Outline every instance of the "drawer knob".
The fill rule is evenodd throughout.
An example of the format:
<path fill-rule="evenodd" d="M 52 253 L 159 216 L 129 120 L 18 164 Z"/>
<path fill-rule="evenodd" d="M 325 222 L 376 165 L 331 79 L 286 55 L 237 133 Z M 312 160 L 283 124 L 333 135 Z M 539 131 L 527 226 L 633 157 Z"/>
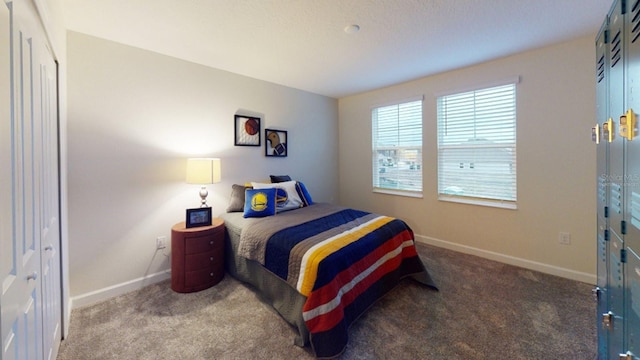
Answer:
<path fill-rule="evenodd" d="M 210 245 L 213 245 L 214 243 L 214 241 L 210 241 Z"/>
<path fill-rule="evenodd" d="M 210 257 L 210 261 L 213 261 L 215 259 L 212 257 Z"/>
<path fill-rule="evenodd" d="M 210 276 L 213 277 L 214 275 L 214 273 L 210 273 Z"/>

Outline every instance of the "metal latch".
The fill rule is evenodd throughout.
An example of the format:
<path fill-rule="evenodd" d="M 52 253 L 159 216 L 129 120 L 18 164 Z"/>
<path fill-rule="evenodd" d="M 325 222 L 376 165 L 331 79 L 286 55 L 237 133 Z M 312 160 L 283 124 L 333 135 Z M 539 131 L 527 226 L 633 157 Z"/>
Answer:
<path fill-rule="evenodd" d="M 603 329 L 610 330 L 611 330 L 613 326 L 613 322 L 614 314 L 610 311 L 607 313 L 605 313 L 601 316 L 603 316 L 602 323 Z"/>
<path fill-rule="evenodd" d="M 620 354 L 619 357 L 620 360 L 633 360 L 634 358 L 633 354 L 629 351 L 628 352 L 624 354 Z"/>
<path fill-rule="evenodd" d="M 600 287 L 596 286 L 592 289 L 592 292 L 593 296 L 596 301 L 599 301 L 601 293 L 602 292 Z"/>

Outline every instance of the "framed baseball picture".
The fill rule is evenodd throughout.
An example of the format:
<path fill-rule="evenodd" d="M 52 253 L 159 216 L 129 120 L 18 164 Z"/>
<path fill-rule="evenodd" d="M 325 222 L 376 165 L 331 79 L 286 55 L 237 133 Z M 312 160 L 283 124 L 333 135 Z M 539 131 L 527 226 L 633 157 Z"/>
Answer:
<path fill-rule="evenodd" d="M 288 155 L 287 140 L 287 131 L 271 129 L 265 129 L 265 156 L 281 157 L 285 157 Z"/>
<path fill-rule="evenodd" d="M 235 122 L 234 126 L 235 132 L 235 146 L 261 146 L 261 119 L 258 117 L 252 117 L 240 115 L 235 115 Z"/>

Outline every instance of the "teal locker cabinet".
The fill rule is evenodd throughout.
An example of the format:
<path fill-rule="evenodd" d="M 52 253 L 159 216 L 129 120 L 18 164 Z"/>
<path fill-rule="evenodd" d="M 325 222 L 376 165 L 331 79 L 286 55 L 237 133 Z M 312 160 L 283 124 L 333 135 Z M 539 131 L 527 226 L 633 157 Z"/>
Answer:
<path fill-rule="evenodd" d="M 622 231 L 624 190 L 623 182 L 624 178 L 624 153 L 625 141 L 619 133 L 619 116 L 624 113 L 624 98 L 625 66 L 627 62 L 625 41 L 624 22 L 624 1 L 616 1 L 609 14 L 608 28 L 609 48 L 609 88 L 607 128 L 609 152 L 607 181 L 609 196 L 607 212 L 609 221 L 609 249 L 607 299 L 608 310 L 607 315 L 603 315 L 603 325 L 608 331 L 608 351 L 610 359 L 616 359 L 624 347 L 624 307 L 623 276 L 621 256 L 624 246 L 624 232 Z"/>
<path fill-rule="evenodd" d="M 625 92 L 626 98 L 625 115 L 630 139 L 626 139 L 625 160 L 625 174 L 624 223 L 625 228 L 624 271 L 624 280 L 625 298 L 624 302 L 626 322 L 624 343 L 626 350 L 636 358 L 640 360 L 640 260 L 638 256 L 640 252 L 640 139 L 635 119 L 640 110 L 640 0 L 627 1 L 627 13 L 625 17 L 625 37 L 627 41 L 627 62 L 625 80 Z"/>
<path fill-rule="evenodd" d="M 597 283 L 594 291 L 597 301 L 597 314 L 599 314 L 597 327 L 598 331 L 598 358 L 603 359 L 607 358 L 608 344 L 608 331 L 599 325 L 602 321 L 601 316 L 609 311 L 607 286 L 608 282 L 609 244 L 609 229 L 608 215 L 604 210 L 608 211 L 609 197 L 608 177 L 609 171 L 608 166 L 609 148 L 608 141 L 609 133 L 601 134 L 602 128 L 599 123 L 593 130 L 593 140 L 598 144 L 597 151 L 597 172 L 598 176 L 597 183 L 597 226 L 598 230 L 597 237 Z M 596 37 L 596 88 L 597 120 L 608 118 L 609 61 L 608 32 L 608 16 Z"/>
<path fill-rule="evenodd" d="M 598 254 L 596 294 L 598 305 L 598 359 L 640 359 L 640 140 L 636 119 L 640 106 L 640 0 L 616 0 L 613 4 L 596 39 L 596 103 L 597 123 L 593 130 L 593 139 L 597 145 L 597 248 Z"/>

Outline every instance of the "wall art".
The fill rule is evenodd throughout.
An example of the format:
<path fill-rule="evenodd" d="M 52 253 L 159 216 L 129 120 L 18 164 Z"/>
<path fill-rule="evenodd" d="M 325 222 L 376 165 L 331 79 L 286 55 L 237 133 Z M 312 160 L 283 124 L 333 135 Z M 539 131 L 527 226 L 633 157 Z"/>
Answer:
<path fill-rule="evenodd" d="M 287 131 L 271 129 L 265 129 L 265 156 L 284 157 L 288 156 L 287 140 L 288 142 Z"/>
<path fill-rule="evenodd" d="M 239 115 L 235 115 L 235 121 L 234 125 L 235 133 L 235 146 L 261 146 L 261 134 L 260 129 L 261 119 L 258 117 L 252 117 Z"/>

